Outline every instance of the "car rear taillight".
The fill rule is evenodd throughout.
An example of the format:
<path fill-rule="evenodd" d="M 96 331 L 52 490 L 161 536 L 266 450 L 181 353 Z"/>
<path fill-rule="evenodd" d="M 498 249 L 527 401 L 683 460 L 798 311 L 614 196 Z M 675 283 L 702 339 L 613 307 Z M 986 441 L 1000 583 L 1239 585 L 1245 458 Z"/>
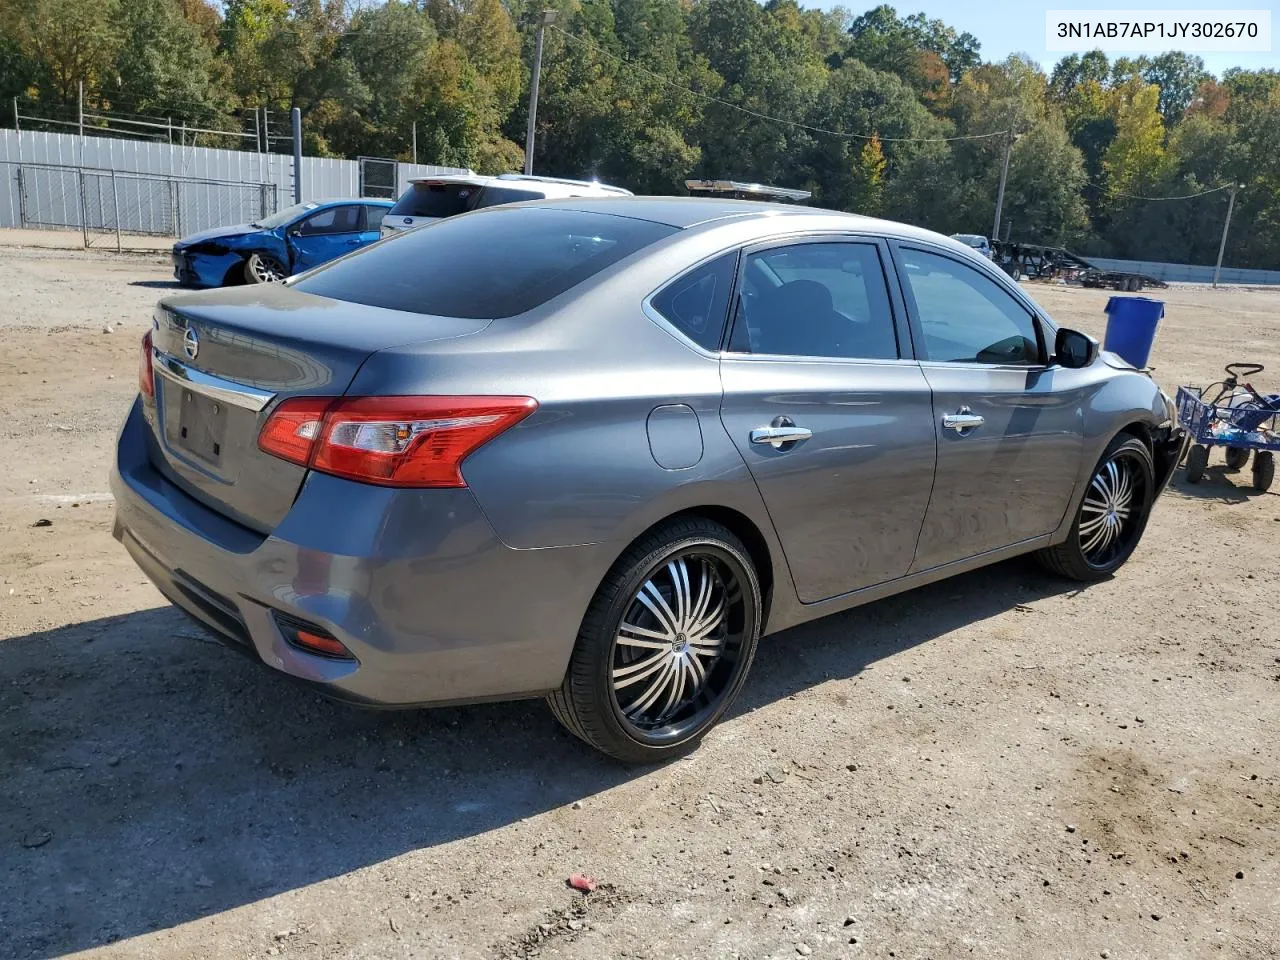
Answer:
<path fill-rule="evenodd" d="M 293 398 L 280 404 L 262 427 L 258 447 L 271 455 L 329 474 L 380 485 L 402 487 L 464 487 L 460 464 L 474 451 L 534 412 L 538 404 L 533 398 L 504 396 L 325 398 Z"/>
<path fill-rule="evenodd" d="M 143 396 L 154 400 L 155 394 L 153 358 L 153 342 L 152 331 L 148 330 L 142 339 L 138 371 L 139 390 Z"/>

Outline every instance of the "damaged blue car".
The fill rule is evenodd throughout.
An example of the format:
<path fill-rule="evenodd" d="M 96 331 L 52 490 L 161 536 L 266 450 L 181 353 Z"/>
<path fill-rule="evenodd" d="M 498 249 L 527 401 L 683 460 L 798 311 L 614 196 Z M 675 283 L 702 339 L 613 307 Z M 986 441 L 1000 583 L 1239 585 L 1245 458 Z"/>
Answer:
<path fill-rule="evenodd" d="M 298 203 L 253 223 L 204 231 L 179 240 L 172 248 L 173 275 L 182 286 L 218 287 L 250 283 L 276 282 L 378 241 L 382 219 L 393 204 L 388 200 L 364 199 Z"/>

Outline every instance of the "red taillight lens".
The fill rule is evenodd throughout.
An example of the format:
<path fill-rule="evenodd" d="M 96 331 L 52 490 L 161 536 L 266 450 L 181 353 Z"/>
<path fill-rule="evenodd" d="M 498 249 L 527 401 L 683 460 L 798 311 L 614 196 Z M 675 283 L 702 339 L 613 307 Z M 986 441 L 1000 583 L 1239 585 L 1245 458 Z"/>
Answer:
<path fill-rule="evenodd" d="M 259 438 L 259 446 L 263 451 L 288 461 L 304 466 L 309 465 L 316 440 L 320 435 L 324 417 L 334 398 L 314 397 L 303 397 L 286 400 L 275 409 L 261 430 Z"/>
<path fill-rule="evenodd" d="M 148 330 L 142 339 L 139 361 L 138 373 L 139 389 L 142 395 L 148 398 L 155 398 L 153 355 L 153 342 L 152 331 Z"/>
<path fill-rule="evenodd" d="M 330 399 L 299 398 L 282 403 L 264 426 L 258 443 L 264 451 L 322 472 L 379 485 L 406 487 L 464 487 L 460 466 L 471 453 L 538 409 L 536 401 L 528 397 L 378 397 Z"/>

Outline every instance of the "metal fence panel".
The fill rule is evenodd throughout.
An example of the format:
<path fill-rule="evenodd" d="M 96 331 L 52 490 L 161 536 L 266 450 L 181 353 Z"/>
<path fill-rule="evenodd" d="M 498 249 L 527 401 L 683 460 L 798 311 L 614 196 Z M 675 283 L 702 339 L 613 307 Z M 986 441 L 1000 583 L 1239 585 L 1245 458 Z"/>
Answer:
<path fill-rule="evenodd" d="M 99 174 L 117 173 L 116 191 L 122 231 L 171 235 L 248 221 L 293 202 L 293 159 L 287 155 L 175 145 L 150 141 L 2 129 L 0 141 L 0 227 L 45 226 L 78 229 L 107 221 L 109 182 L 100 181 Z M 361 196 L 360 162 L 333 158 L 302 157 L 302 200 L 340 199 Z M 424 164 L 395 163 L 395 196 L 405 189 L 410 178 L 467 171 Z M 33 173 L 30 184 L 19 182 L 18 165 L 66 169 L 61 173 Z M 84 171 L 86 210 L 81 214 L 78 170 Z M 126 183 L 123 174 L 150 174 L 153 179 L 135 178 Z M 234 184 L 243 190 L 212 186 L 211 181 Z M 380 179 L 377 196 L 392 196 Z M 265 197 L 270 208 L 262 210 L 256 198 Z M 165 187 L 154 178 L 167 178 Z"/>
<path fill-rule="evenodd" d="M 1214 270 L 1213 265 L 1195 265 L 1089 257 L 1090 261 L 1099 267 L 1107 270 L 1145 274 L 1167 282 L 1212 282 Z M 1219 283 L 1269 285 L 1280 284 L 1280 270 L 1267 270 L 1224 267 L 1220 271 Z"/>

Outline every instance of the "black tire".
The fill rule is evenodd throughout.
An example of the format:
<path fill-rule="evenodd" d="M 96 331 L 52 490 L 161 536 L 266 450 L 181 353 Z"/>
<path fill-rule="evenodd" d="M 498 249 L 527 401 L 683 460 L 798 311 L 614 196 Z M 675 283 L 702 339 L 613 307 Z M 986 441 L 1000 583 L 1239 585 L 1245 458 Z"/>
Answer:
<path fill-rule="evenodd" d="M 1267 492 L 1273 484 L 1275 470 L 1274 455 L 1271 451 L 1259 451 L 1254 458 L 1253 475 L 1253 487 L 1260 492 Z"/>
<path fill-rule="evenodd" d="M 762 612 L 759 580 L 748 551 L 729 530 L 707 518 L 692 516 L 673 520 L 652 530 L 629 548 L 608 572 L 587 610 L 561 688 L 547 698 L 555 716 L 571 733 L 604 753 L 628 763 L 655 763 L 684 754 L 693 749 L 729 708 L 744 683 L 758 643 Z M 647 618 L 667 633 L 673 633 L 651 602 L 639 598 L 641 589 L 661 590 L 660 582 L 675 583 L 670 565 L 692 560 L 708 579 L 689 574 L 684 606 L 666 607 L 676 624 L 694 622 L 680 612 L 687 607 L 694 619 L 702 591 L 715 598 L 717 585 L 726 611 L 715 628 L 694 641 L 694 633 L 675 632 L 669 653 L 632 653 L 633 644 L 665 644 L 667 640 L 652 629 L 623 628 L 624 617 Z M 656 685 L 682 699 L 650 719 L 643 703 Z M 711 644 L 710 633 L 722 630 L 721 650 L 713 656 L 695 648 Z M 689 703 L 683 699 L 686 681 L 694 687 Z M 621 670 L 635 675 L 622 681 L 615 675 Z M 700 583 L 696 599 L 691 584 Z M 618 640 L 623 631 L 634 636 Z M 660 691 L 652 707 L 664 698 Z M 673 710 L 667 723 L 664 711 Z"/>
<path fill-rule="evenodd" d="M 1190 446 L 1186 458 L 1186 478 L 1189 484 L 1197 484 L 1203 479 L 1208 464 L 1209 454 L 1209 448 L 1201 443 Z"/>
<path fill-rule="evenodd" d="M 1129 558 L 1144 532 L 1154 497 L 1155 481 L 1151 454 L 1143 442 L 1127 434 L 1119 434 L 1107 447 L 1090 477 L 1090 483 L 1078 508 L 1068 537 L 1064 542 L 1037 552 L 1037 558 L 1051 571 L 1067 578 L 1087 582 L 1108 578 Z M 1109 489 L 1123 490 L 1123 478 L 1128 478 L 1131 488 L 1127 499 L 1105 493 Z M 1123 499 L 1125 513 L 1122 518 L 1118 513 Z M 1113 475 L 1109 469 L 1113 463 L 1116 467 Z"/>
<path fill-rule="evenodd" d="M 1225 452 L 1225 459 L 1228 470 L 1233 471 L 1238 471 L 1244 468 L 1249 461 L 1251 451 L 1245 448 L 1233 447 L 1228 447 Z"/>
<path fill-rule="evenodd" d="M 288 269 L 275 258 L 269 255 L 260 253 L 253 253 L 246 261 L 244 267 L 244 276 L 247 283 L 254 284 L 276 282 L 285 279 L 288 275 Z"/>

